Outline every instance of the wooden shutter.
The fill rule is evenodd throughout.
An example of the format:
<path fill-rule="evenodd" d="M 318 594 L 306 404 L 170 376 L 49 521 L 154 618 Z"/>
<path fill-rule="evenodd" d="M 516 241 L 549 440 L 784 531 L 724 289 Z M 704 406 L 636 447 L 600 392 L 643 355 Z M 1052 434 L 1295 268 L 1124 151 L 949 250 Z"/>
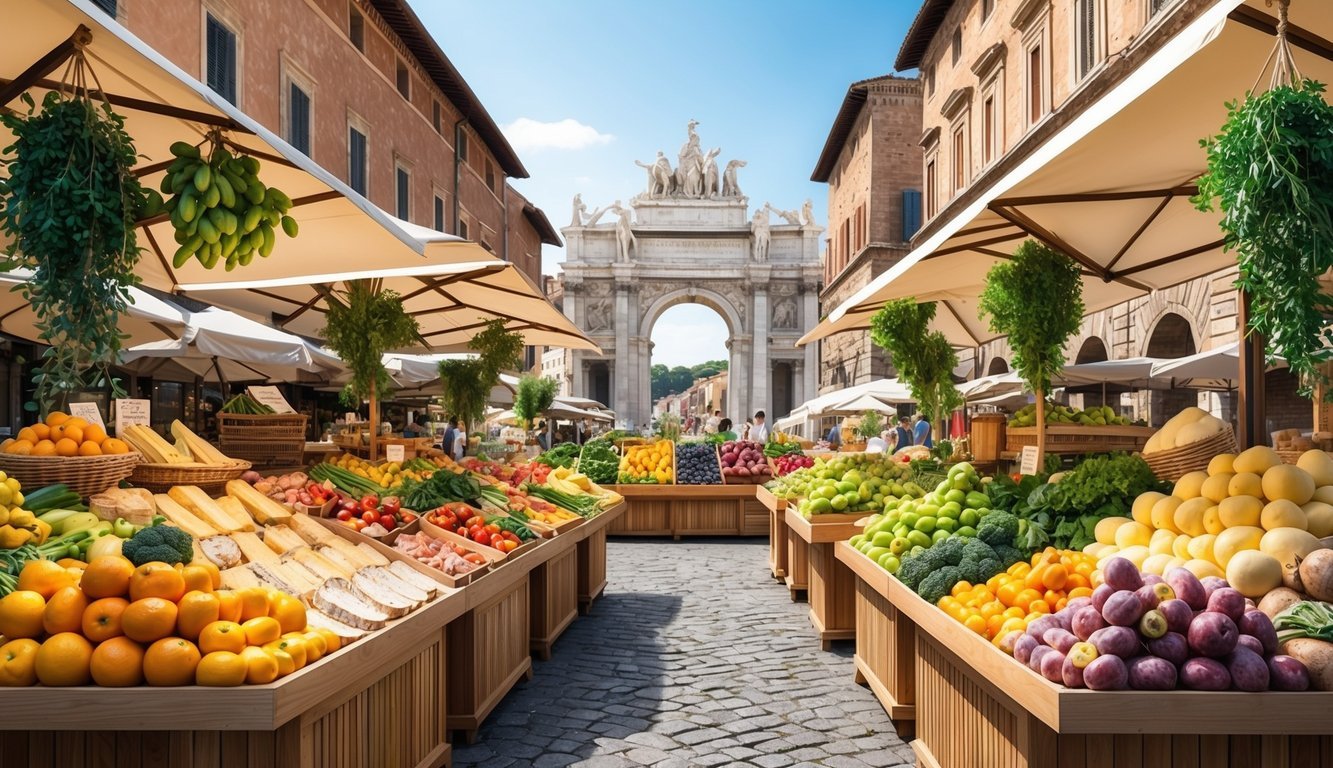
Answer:
<path fill-rule="evenodd" d="M 409 219 L 410 209 L 409 201 L 410 197 L 410 174 L 404 169 L 400 167 L 396 169 L 396 193 L 397 217 L 405 221 Z"/>
<path fill-rule="evenodd" d="M 117 14 L 117 0 L 93 0 L 93 4 L 114 18 Z"/>
<path fill-rule="evenodd" d="M 207 55 L 206 60 L 206 84 L 213 90 L 229 102 L 235 105 L 237 101 L 237 41 L 234 33 L 210 14 L 207 16 L 206 31 Z"/>
<path fill-rule="evenodd" d="M 365 196 L 367 187 L 367 173 L 366 136 L 354 128 L 349 128 L 349 158 L 348 181 L 350 188 Z"/>
<path fill-rule="evenodd" d="M 294 148 L 306 155 L 310 155 L 311 135 L 311 104 L 309 95 L 294 82 L 289 84 L 289 133 L 288 140 Z"/>

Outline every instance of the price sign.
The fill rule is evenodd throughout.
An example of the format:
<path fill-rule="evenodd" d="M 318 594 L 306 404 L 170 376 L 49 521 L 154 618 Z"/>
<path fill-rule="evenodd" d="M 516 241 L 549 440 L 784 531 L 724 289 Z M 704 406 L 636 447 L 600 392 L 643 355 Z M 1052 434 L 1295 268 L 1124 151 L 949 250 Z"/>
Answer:
<path fill-rule="evenodd" d="M 296 413 L 282 395 L 278 388 L 274 386 L 251 386 L 247 388 L 247 393 L 256 401 L 273 409 L 275 413 L 282 414 Z"/>
<path fill-rule="evenodd" d="M 1024 475 L 1036 475 L 1038 472 L 1038 450 L 1036 446 L 1024 446 L 1021 453 L 1020 468 L 1020 473 Z"/>
<path fill-rule="evenodd" d="M 144 399 L 115 399 L 115 430 L 117 435 L 122 435 L 124 428 L 137 424 L 150 425 L 151 401 Z"/>
<path fill-rule="evenodd" d="M 101 414 L 100 409 L 96 403 L 85 402 L 81 403 L 68 403 L 70 415 L 76 417 L 82 418 L 91 424 L 95 424 L 100 427 L 105 431 L 105 423 Z"/>
<path fill-rule="evenodd" d="M 400 444 L 390 444 L 385 447 L 386 460 L 390 462 L 401 462 L 405 460 L 405 446 Z"/>

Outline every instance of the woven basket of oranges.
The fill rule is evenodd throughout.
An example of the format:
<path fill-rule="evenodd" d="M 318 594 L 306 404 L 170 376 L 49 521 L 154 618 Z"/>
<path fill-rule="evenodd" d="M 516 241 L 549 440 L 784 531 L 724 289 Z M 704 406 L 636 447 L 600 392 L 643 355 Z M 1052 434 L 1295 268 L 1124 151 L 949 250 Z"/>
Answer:
<path fill-rule="evenodd" d="M 88 496 L 118 484 L 130 475 L 143 457 L 123 441 L 106 435 L 103 427 L 54 410 L 45 421 L 20 429 L 17 436 L 0 443 L 0 469 L 17 478 L 26 486 L 34 488 L 61 482 L 82 496 Z"/>

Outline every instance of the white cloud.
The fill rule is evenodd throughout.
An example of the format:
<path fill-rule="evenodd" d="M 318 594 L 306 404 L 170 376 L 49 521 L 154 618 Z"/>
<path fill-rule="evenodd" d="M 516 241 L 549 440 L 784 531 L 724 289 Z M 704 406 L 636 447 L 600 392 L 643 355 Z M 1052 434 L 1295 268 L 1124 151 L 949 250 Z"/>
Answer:
<path fill-rule="evenodd" d="M 603 145 L 615 140 L 613 135 L 599 132 L 591 126 L 585 125 L 571 118 L 550 122 L 543 122 L 523 117 L 502 128 L 507 138 L 518 151 L 547 149 L 568 150 L 577 150 L 596 145 Z"/>

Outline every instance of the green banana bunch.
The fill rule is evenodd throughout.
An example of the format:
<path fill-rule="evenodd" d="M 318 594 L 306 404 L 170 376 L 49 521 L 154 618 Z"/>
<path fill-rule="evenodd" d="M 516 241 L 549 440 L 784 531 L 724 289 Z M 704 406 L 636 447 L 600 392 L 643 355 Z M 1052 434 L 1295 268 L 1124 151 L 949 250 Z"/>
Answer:
<path fill-rule="evenodd" d="M 245 394 L 240 394 L 232 398 L 222 405 L 221 412 L 226 413 L 244 415 L 266 415 L 275 413 L 272 407 L 257 401 Z"/>
<path fill-rule="evenodd" d="M 220 138 L 215 136 L 207 158 L 197 146 L 181 141 L 171 144 L 170 151 L 176 157 L 167 168 L 160 186 L 162 194 L 171 195 L 164 204 L 175 230 L 175 239 L 179 247 L 173 256 L 173 265 L 180 269 L 193 257 L 209 270 L 222 261 L 227 271 L 250 264 L 256 253 L 267 258 L 274 249 L 278 228 L 289 237 L 297 237 L 299 225 L 288 213 L 292 206 L 292 200 L 279 189 L 265 186 L 258 177 L 260 162 L 249 155 L 234 155 L 222 146 Z"/>

